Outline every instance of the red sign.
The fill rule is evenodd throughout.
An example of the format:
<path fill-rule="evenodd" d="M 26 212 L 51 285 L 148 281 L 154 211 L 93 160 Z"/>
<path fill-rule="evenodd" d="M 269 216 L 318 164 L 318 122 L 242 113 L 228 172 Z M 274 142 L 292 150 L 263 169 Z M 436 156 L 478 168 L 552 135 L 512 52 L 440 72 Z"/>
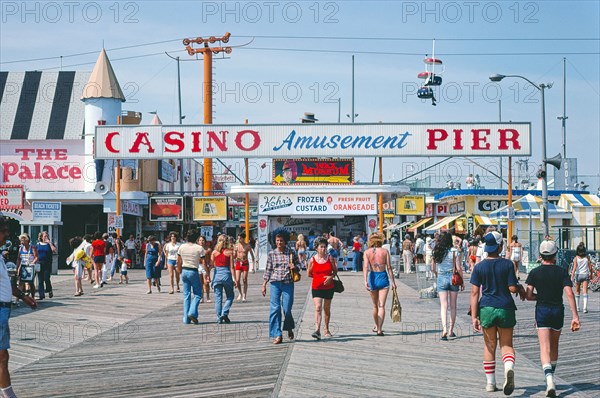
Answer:
<path fill-rule="evenodd" d="M 330 160 L 318 159 L 273 159 L 273 185 L 312 185 L 333 184 L 346 185 L 354 183 L 354 163 L 353 159 L 334 159 Z"/>

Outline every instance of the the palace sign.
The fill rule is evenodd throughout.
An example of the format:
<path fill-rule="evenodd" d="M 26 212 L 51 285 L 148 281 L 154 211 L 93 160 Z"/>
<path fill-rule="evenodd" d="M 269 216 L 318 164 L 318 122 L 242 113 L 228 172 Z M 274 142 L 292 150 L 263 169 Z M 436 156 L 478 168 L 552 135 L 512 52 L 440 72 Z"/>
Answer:
<path fill-rule="evenodd" d="M 382 124 L 314 124 L 284 125 L 251 125 L 139 126 L 135 125 L 96 126 L 95 143 L 95 159 L 141 159 L 206 158 L 284 158 L 326 157 L 401 157 L 430 156 L 529 156 L 531 152 L 531 123 L 466 123 L 444 124 Z"/>

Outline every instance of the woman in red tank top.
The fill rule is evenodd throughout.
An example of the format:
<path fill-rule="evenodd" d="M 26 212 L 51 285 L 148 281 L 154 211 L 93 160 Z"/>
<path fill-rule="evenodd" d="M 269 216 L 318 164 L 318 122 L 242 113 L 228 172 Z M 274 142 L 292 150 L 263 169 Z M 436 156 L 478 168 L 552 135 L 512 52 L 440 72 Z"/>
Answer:
<path fill-rule="evenodd" d="M 327 254 L 328 241 L 324 238 L 317 238 L 314 243 L 317 253 L 310 261 L 308 267 L 308 276 L 313 278 L 312 283 L 312 295 L 315 308 L 315 331 L 311 336 L 319 341 L 321 337 L 320 331 L 322 312 L 324 312 L 324 334 L 327 338 L 332 336 L 329 330 L 329 325 L 331 313 L 331 303 L 334 293 L 334 289 L 333 279 L 337 271 L 337 265 L 336 260 Z"/>

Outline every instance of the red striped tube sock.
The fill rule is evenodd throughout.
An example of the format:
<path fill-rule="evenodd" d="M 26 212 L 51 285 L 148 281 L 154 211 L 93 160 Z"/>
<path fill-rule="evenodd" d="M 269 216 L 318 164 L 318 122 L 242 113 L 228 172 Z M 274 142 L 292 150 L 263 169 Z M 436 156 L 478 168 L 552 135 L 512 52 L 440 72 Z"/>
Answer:
<path fill-rule="evenodd" d="M 505 369 L 513 369 L 515 361 L 515 355 L 512 353 L 507 353 L 502 356 L 502 360 L 504 364 Z"/>
<path fill-rule="evenodd" d="M 483 365 L 488 385 L 489 384 L 496 384 L 495 373 L 495 369 L 496 365 L 495 361 L 483 361 Z"/>

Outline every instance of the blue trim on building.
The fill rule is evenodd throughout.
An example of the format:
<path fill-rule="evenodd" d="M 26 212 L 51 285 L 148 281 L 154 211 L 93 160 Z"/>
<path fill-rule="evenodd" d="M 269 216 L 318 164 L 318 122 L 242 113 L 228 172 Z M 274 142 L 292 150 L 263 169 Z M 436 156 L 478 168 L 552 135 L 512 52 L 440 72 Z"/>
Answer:
<path fill-rule="evenodd" d="M 438 194 L 434 196 L 434 200 L 440 200 L 447 197 L 466 196 L 508 196 L 508 190 L 500 189 L 462 189 L 460 190 L 449 190 Z M 559 197 L 563 194 L 590 194 L 586 191 L 564 190 L 548 190 L 548 197 Z M 540 190 L 512 190 L 512 196 L 524 196 L 528 194 L 541 197 L 543 192 Z"/>

